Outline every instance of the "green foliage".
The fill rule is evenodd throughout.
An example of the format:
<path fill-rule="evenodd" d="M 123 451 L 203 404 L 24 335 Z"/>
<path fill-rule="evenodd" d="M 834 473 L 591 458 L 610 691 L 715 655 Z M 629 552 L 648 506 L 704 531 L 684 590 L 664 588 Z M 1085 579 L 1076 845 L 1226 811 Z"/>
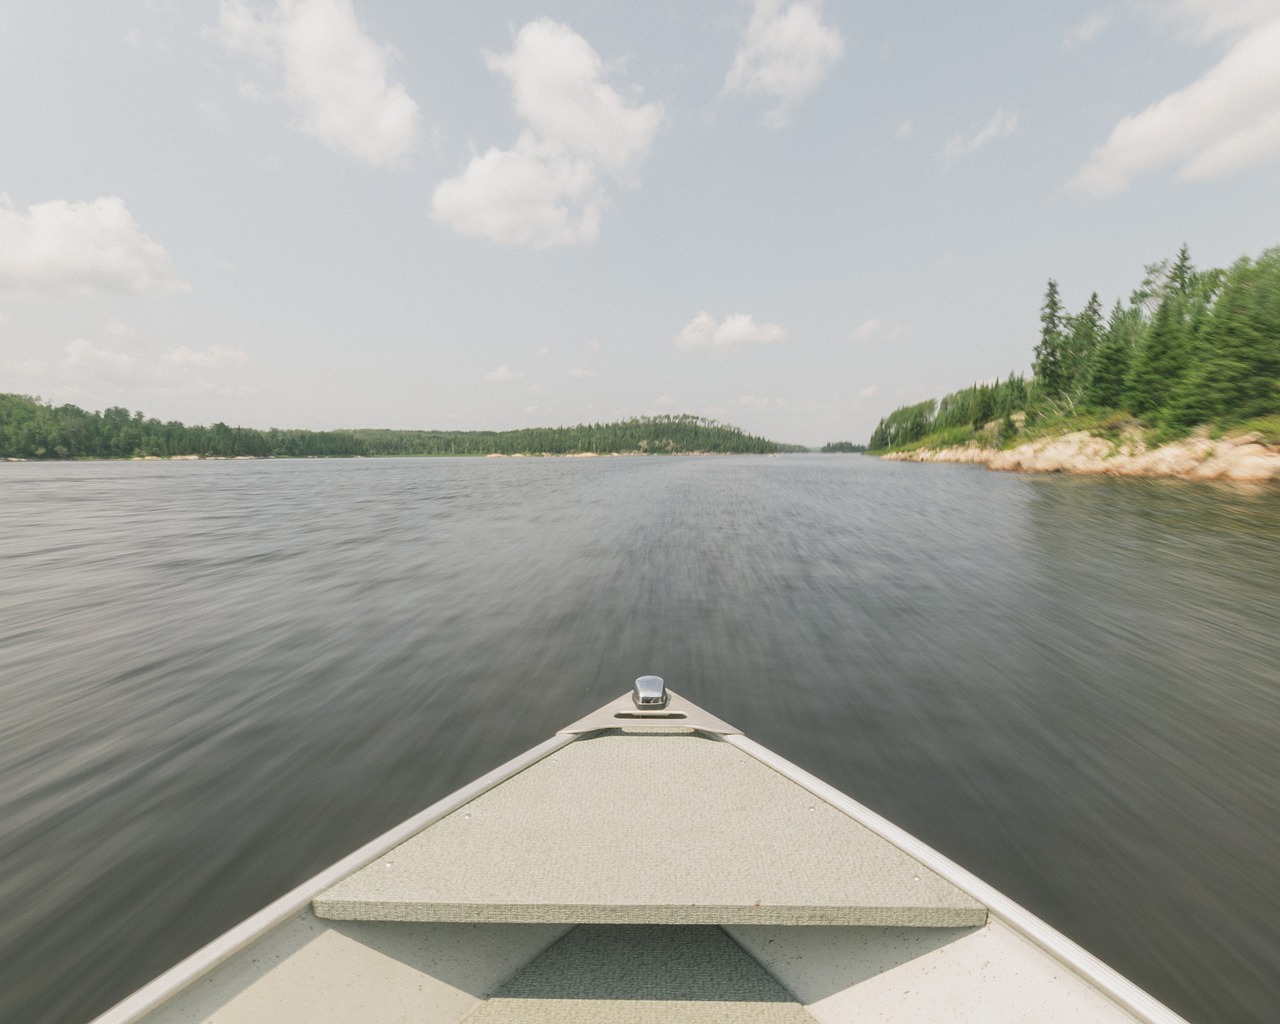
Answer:
<path fill-rule="evenodd" d="M 866 451 L 866 446 L 854 444 L 846 441 L 840 442 L 831 442 L 821 447 L 820 453 L 860 453 Z"/>
<path fill-rule="evenodd" d="M 1110 315 L 1107 326 L 1098 343 L 1083 386 L 1083 397 L 1086 404 L 1094 408 L 1116 408 L 1122 405 L 1126 391 L 1126 383 L 1143 328 L 1142 311 L 1136 307 L 1125 309 L 1118 299 Z"/>
<path fill-rule="evenodd" d="M 873 451 L 938 442 L 966 425 L 971 439 L 992 428 L 1004 444 L 1052 430 L 1084 429 L 1100 415 L 1134 426 L 1133 414 L 1168 437 L 1184 436 L 1192 425 L 1269 421 L 1280 412 L 1280 247 L 1268 250 L 1255 260 L 1244 257 L 1228 269 L 1197 270 L 1185 244 L 1176 257 L 1147 265 L 1141 285 L 1131 293 L 1128 307 L 1117 300 L 1104 327 L 1097 293 L 1074 315 L 1063 308 L 1056 280 L 1050 279 L 1041 310 L 1041 330 L 1034 356 L 1034 376 L 1029 383 L 1013 377 L 1000 385 L 978 385 L 941 398 L 931 414 L 926 403 L 903 407 L 881 421 L 869 444 Z M 1020 432 L 1012 413 L 1025 412 Z"/>
<path fill-rule="evenodd" d="M 932 428 L 938 403 L 932 399 L 911 406 L 901 407 L 882 419 L 873 433 L 868 446 L 869 450 L 874 451 L 906 446 L 924 437 Z"/>
<path fill-rule="evenodd" d="M 0 458 L 118 458 L 187 455 L 210 457 L 332 457 L 417 455 L 564 454 L 631 452 L 666 454 L 694 452 L 735 453 L 770 453 L 801 448 L 780 445 L 713 420 L 687 415 L 644 417 L 616 423 L 495 432 L 362 430 L 318 431 L 272 429 L 263 431 L 216 423 L 209 427 L 160 422 L 118 407 L 91 413 L 72 405 L 53 407 L 26 396 L 0 393 Z"/>
<path fill-rule="evenodd" d="M 1073 404 L 1083 399 L 1086 388 L 1097 353 L 1105 334 L 1102 322 L 1102 309 L 1098 294 L 1094 292 L 1083 310 L 1067 319 L 1068 331 L 1062 357 L 1062 389 L 1064 396 Z"/>
<path fill-rule="evenodd" d="M 1028 383 L 1021 375 L 1011 373 L 1007 379 L 990 384 L 978 384 L 947 395 L 937 402 L 927 402 L 900 408 L 881 421 L 873 434 L 868 446 L 869 451 L 883 451 L 908 447 L 927 440 L 929 444 L 962 444 L 971 439 L 990 422 L 1006 418 L 1027 408 L 1030 393 Z"/>
<path fill-rule="evenodd" d="M 1036 380 L 1045 394 L 1054 400 L 1063 392 L 1067 384 L 1067 336 L 1065 330 L 1065 311 L 1060 300 L 1057 282 L 1051 278 L 1048 283 L 1040 318 L 1042 323 L 1041 338 L 1036 348 L 1033 367 Z"/>
<path fill-rule="evenodd" d="M 1263 442 L 1275 446 L 1280 446 L 1280 413 L 1270 415 L 1255 417 L 1234 424 L 1231 433 L 1257 433 Z"/>

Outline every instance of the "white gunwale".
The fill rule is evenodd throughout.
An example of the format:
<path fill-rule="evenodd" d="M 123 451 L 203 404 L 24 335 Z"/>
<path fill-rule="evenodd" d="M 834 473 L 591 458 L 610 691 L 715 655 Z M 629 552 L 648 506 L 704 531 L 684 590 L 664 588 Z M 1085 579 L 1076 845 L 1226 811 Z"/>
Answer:
<path fill-rule="evenodd" d="M 571 743 L 600 729 L 686 729 L 730 744 L 853 819 L 984 905 L 988 913 L 1100 992 L 1143 1024 L 1188 1024 L 1182 1018 L 1113 969 L 1005 895 L 887 819 L 685 700 L 677 698 L 679 717 L 641 721 L 626 712 L 623 697 L 421 811 L 299 885 L 191 955 L 95 1019 L 90 1024 L 135 1024 L 187 987 L 298 914 L 322 893 L 471 801 Z M 614 718 L 620 708 L 627 719 Z"/>
<path fill-rule="evenodd" d="M 386 832 L 301 884 L 195 952 L 142 988 L 94 1019 L 90 1024 L 135 1024 L 182 990 L 305 909 L 313 899 L 345 877 L 364 867 L 455 810 L 577 739 L 575 735 L 558 734 L 458 790 Z"/>
<path fill-rule="evenodd" d="M 722 739 L 767 765 L 819 798 L 844 812 L 985 905 L 991 915 L 1049 954 L 1084 980 L 1104 993 L 1144 1024 L 1189 1024 L 1184 1019 L 1082 947 L 996 889 L 892 822 L 746 736 L 730 734 Z"/>

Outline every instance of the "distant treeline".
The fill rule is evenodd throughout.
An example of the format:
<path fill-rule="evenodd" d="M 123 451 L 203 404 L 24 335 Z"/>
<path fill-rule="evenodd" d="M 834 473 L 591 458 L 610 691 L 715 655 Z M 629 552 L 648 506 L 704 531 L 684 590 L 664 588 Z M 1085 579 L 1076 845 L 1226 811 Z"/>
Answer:
<path fill-rule="evenodd" d="M 165 422 L 117 407 L 91 413 L 72 405 L 52 406 L 26 396 L 0 393 L 0 458 L 49 459 L 159 457 L 190 455 L 209 457 L 323 457 L 524 454 L 562 454 L 632 452 L 663 454 L 695 452 L 766 454 L 799 449 L 747 434 L 738 428 L 688 414 L 637 418 L 615 423 L 504 431 L 410 431 L 371 429 L 321 431 L 239 428 L 216 422 L 211 426 L 188 426 L 176 421 Z"/>
<path fill-rule="evenodd" d="M 1042 327 L 1030 381 L 1013 374 L 1004 382 L 970 387 L 942 398 L 900 408 L 880 421 L 868 445 L 873 452 L 908 445 L 928 435 L 950 432 L 953 440 L 995 422 L 1005 440 L 1017 435 L 1018 423 L 1085 412 L 1124 412 L 1148 426 L 1176 430 L 1207 423 L 1228 423 L 1280 413 L 1280 247 L 1266 250 L 1256 261 L 1244 256 L 1228 269 L 1197 270 L 1185 245 L 1176 258 L 1148 265 L 1141 286 L 1132 293 L 1127 305 L 1118 300 L 1106 320 L 1096 291 L 1081 311 L 1069 314 L 1060 301 L 1057 282 L 1050 279 L 1041 312 Z"/>
<path fill-rule="evenodd" d="M 840 442 L 831 442 L 824 445 L 819 449 L 821 453 L 860 453 L 866 451 L 866 446 L 845 441 Z"/>

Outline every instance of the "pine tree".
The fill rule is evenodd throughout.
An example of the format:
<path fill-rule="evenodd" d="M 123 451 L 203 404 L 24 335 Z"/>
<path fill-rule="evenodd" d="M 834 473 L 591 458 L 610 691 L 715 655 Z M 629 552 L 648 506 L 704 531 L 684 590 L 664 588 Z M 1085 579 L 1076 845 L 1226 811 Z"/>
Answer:
<path fill-rule="evenodd" d="M 1255 263 L 1244 257 L 1222 276 L 1222 290 L 1204 324 L 1202 349 L 1173 404 L 1173 421 L 1188 425 L 1225 417 L 1247 418 L 1280 409 L 1280 250 L 1271 250 Z"/>
<path fill-rule="evenodd" d="M 1093 292 L 1084 309 L 1079 313 L 1067 319 L 1068 333 L 1063 351 L 1063 364 L 1064 392 L 1075 401 L 1083 396 L 1088 380 L 1090 369 L 1103 335 L 1102 308 L 1097 293 Z"/>
<path fill-rule="evenodd" d="M 1041 339 L 1035 350 L 1034 375 L 1041 391 L 1052 400 L 1062 395 L 1066 383 L 1064 361 L 1065 334 L 1064 330 L 1065 312 L 1060 300 L 1057 282 L 1050 278 L 1040 316 L 1042 324 Z"/>
<path fill-rule="evenodd" d="M 1085 403 L 1096 408 L 1119 408 L 1124 404 L 1125 382 L 1142 327 L 1141 310 L 1132 307 L 1126 310 L 1118 299 L 1110 315 L 1107 327 L 1097 347 L 1087 378 L 1084 393 Z"/>
<path fill-rule="evenodd" d="M 1128 404 L 1135 413 L 1154 417 L 1171 406 L 1181 390 L 1190 352 L 1188 325 L 1185 314 L 1186 296 L 1172 290 L 1161 303 L 1140 347 L 1136 352 L 1126 384 Z"/>

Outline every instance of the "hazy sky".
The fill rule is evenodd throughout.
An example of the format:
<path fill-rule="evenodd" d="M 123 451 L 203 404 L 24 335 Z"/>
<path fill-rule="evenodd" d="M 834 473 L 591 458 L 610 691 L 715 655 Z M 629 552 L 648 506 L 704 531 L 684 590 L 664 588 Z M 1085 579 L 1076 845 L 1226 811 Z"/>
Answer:
<path fill-rule="evenodd" d="M 0 0 L 0 388 L 97 409 L 117 404 L 168 420 L 296 427 L 504 428 L 600 421 L 660 412 L 701 413 L 786 442 L 865 441 L 878 419 L 895 407 L 1029 367 L 1046 279 L 1054 276 L 1073 311 L 1096 289 L 1107 307 L 1139 283 L 1143 266 L 1188 244 L 1196 264 L 1221 265 L 1280 243 L 1280 0 L 918 3 L 817 0 L 448 3 L 423 0 Z"/>

